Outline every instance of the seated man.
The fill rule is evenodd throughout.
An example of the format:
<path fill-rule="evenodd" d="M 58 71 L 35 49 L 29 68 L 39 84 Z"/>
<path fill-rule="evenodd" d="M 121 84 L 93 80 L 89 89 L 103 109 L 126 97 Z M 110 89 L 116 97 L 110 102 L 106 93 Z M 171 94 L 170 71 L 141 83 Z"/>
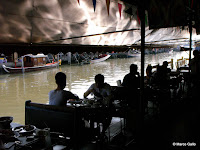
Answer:
<path fill-rule="evenodd" d="M 137 73 L 137 65 L 133 64 L 131 64 L 130 67 L 130 73 L 129 73 L 126 75 L 125 76 L 123 80 L 122 86 L 129 88 L 136 89 L 140 87 L 140 76 L 138 71 Z"/>
<path fill-rule="evenodd" d="M 78 99 L 80 98 L 69 91 L 64 90 L 64 89 L 66 85 L 66 76 L 63 72 L 59 72 L 55 75 L 55 79 L 57 86 L 57 88 L 56 89 L 49 92 L 49 104 L 51 105 L 66 106 L 67 100 L 72 99 Z"/>
<path fill-rule="evenodd" d="M 95 77 L 95 83 L 92 84 L 89 88 L 84 94 L 84 98 L 88 98 L 86 97 L 91 93 L 93 93 L 95 98 L 99 101 L 105 105 L 109 107 L 109 112 L 111 109 L 110 110 L 112 102 L 111 100 L 112 98 L 111 92 L 111 88 L 109 84 L 105 83 L 104 82 L 104 76 L 101 74 L 97 74 Z M 95 119 L 99 122 L 103 124 L 103 128 L 101 134 L 102 132 L 101 137 L 102 135 L 104 136 L 106 130 L 109 126 L 111 122 L 112 118 L 107 111 L 102 114 L 98 115 L 97 115 Z"/>
<path fill-rule="evenodd" d="M 171 71 L 170 67 L 169 69 L 168 66 L 168 62 L 167 61 L 163 61 L 163 66 L 162 64 L 163 70 L 164 71 L 167 73 L 170 73 Z"/>
<path fill-rule="evenodd" d="M 89 88 L 84 94 L 84 98 L 87 98 L 88 95 L 92 93 L 93 93 L 95 98 L 100 101 L 103 102 L 102 100 L 104 100 L 104 104 L 108 104 L 110 103 L 111 93 L 111 88 L 109 84 L 105 83 L 104 82 L 104 76 L 101 74 L 97 74 L 95 77 L 95 83 L 92 84 Z"/>
<path fill-rule="evenodd" d="M 123 81 L 122 86 L 125 87 L 125 93 L 123 93 L 126 98 L 125 99 L 130 107 L 134 108 L 137 107 L 139 98 L 139 90 L 138 90 L 140 87 L 140 77 L 139 72 L 137 72 L 138 67 L 136 66 L 138 65 L 132 64 L 130 66 L 130 72 L 124 76 L 124 77 Z"/>

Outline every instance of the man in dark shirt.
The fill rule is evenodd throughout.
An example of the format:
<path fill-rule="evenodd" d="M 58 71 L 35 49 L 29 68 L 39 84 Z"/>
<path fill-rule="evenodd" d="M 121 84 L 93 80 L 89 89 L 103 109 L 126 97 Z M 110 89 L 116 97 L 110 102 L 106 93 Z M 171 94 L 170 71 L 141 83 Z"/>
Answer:
<path fill-rule="evenodd" d="M 123 80 L 122 86 L 133 89 L 136 89 L 140 87 L 140 77 L 139 72 L 137 72 L 138 67 L 136 66 L 138 65 L 132 64 L 130 66 L 130 73 L 129 73 L 126 75 L 125 76 Z"/>
<path fill-rule="evenodd" d="M 130 67 L 130 73 L 126 74 L 123 80 L 122 86 L 124 87 L 124 96 L 129 106 L 133 108 L 137 108 L 138 104 L 139 97 L 139 93 L 138 88 L 140 88 L 140 76 L 138 71 L 137 73 L 137 69 L 138 69 L 137 65 L 133 64 L 131 64 Z"/>

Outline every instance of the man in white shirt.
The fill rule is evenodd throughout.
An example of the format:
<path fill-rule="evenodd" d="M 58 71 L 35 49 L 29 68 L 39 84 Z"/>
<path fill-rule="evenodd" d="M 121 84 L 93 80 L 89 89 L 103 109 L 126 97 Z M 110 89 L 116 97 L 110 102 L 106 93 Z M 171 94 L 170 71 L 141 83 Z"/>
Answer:
<path fill-rule="evenodd" d="M 66 106 L 67 100 L 72 99 L 79 99 L 78 96 L 74 95 L 72 92 L 64 90 L 64 89 L 66 85 L 66 76 L 63 72 L 59 72 L 55 75 L 55 79 L 57 86 L 58 87 L 54 90 L 51 90 L 49 93 L 49 105 L 55 105 L 62 106 Z"/>
<path fill-rule="evenodd" d="M 101 74 L 97 74 L 95 77 L 95 83 L 92 84 L 89 88 L 84 94 L 84 98 L 85 98 L 91 93 L 93 93 L 96 100 L 100 102 L 105 106 L 106 106 L 111 110 L 112 105 L 112 101 L 111 88 L 109 84 L 105 83 L 104 82 L 104 76 Z M 101 136 L 102 139 L 104 135 L 106 130 L 109 126 L 111 122 L 112 118 L 112 116 L 108 115 L 108 112 L 106 113 L 107 112 L 103 113 L 99 116 L 97 116 L 99 122 L 102 122 L 103 126 L 103 128 L 101 134 L 102 138 Z"/>
<path fill-rule="evenodd" d="M 95 77 L 95 83 L 92 84 L 89 88 L 84 94 L 84 98 L 86 98 L 89 94 L 93 93 L 95 98 L 95 99 L 100 100 L 106 99 L 110 97 L 111 97 L 111 88 L 109 84 L 105 83 L 104 82 L 104 76 L 101 74 L 97 74 Z"/>

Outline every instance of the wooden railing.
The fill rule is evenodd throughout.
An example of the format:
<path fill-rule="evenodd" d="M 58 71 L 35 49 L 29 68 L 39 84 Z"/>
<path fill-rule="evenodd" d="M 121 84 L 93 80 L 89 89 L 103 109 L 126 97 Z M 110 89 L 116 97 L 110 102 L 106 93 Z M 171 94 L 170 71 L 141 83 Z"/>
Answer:
<path fill-rule="evenodd" d="M 181 59 L 177 59 L 176 66 L 176 68 L 179 68 L 189 64 L 189 59 L 188 58 L 184 58 L 182 57 Z"/>
<path fill-rule="evenodd" d="M 172 70 L 174 67 L 173 59 L 170 60 L 172 61 L 168 61 L 168 64 Z M 158 65 L 154 65 L 153 64 L 152 69 L 156 69 L 159 64 Z M 150 65 L 150 64 L 149 63 L 149 65 Z"/>
<path fill-rule="evenodd" d="M 177 59 L 177 63 L 176 61 L 175 64 L 176 69 L 181 68 L 179 67 L 187 66 L 189 63 L 189 58 L 185 58 L 181 57 L 183 58 Z M 168 61 L 168 67 L 169 65 L 171 69 L 174 69 L 174 61 L 172 58 L 171 61 Z M 156 69 L 159 64 L 155 65 L 154 66 L 153 64 L 152 69 Z"/>

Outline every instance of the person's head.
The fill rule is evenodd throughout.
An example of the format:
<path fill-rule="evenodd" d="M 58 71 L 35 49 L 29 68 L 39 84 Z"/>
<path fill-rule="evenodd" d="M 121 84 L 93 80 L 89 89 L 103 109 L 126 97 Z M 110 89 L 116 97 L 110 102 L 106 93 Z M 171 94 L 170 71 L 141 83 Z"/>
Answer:
<path fill-rule="evenodd" d="M 137 69 L 137 65 L 133 64 L 131 64 L 130 67 L 130 73 L 133 74 L 131 73 L 136 73 L 138 68 Z"/>
<path fill-rule="evenodd" d="M 164 61 L 163 64 L 164 67 L 167 67 L 168 66 L 168 62 L 166 61 Z"/>
<path fill-rule="evenodd" d="M 55 76 L 55 80 L 57 85 L 62 89 L 64 89 L 66 85 L 66 74 L 62 72 L 58 72 Z"/>
<path fill-rule="evenodd" d="M 193 53 L 194 56 L 198 56 L 199 55 L 199 51 L 198 50 L 194 50 Z"/>
<path fill-rule="evenodd" d="M 104 83 L 104 76 L 101 74 L 97 74 L 95 77 L 95 82 L 98 88 L 99 88 L 103 87 Z"/>

